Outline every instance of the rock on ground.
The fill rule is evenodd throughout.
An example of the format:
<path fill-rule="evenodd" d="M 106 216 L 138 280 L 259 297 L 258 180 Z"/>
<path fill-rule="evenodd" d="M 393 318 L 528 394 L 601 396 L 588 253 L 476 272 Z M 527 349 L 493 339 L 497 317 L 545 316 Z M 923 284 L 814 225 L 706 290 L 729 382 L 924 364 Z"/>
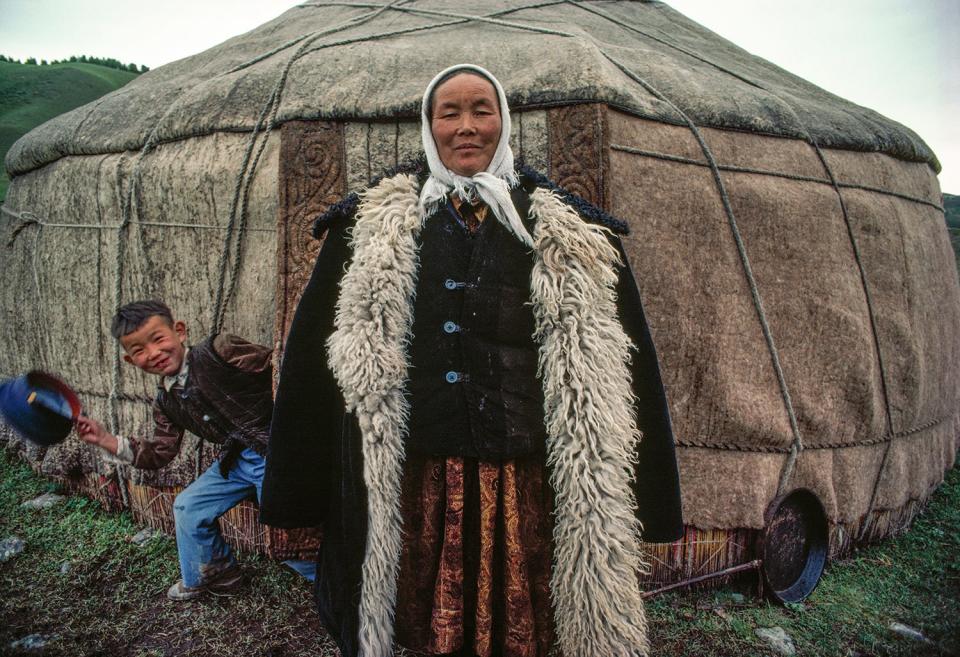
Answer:
<path fill-rule="evenodd" d="M 38 651 L 43 649 L 53 638 L 38 634 L 31 634 L 9 644 L 10 649 L 24 651 Z"/>
<path fill-rule="evenodd" d="M 161 535 L 161 533 L 154 529 L 149 527 L 143 529 L 131 538 L 130 541 L 137 546 L 141 547 L 157 536 Z"/>
<path fill-rule="evenodd" d="M 26 544 L 20 537 L 12 536 L 0 542 L 0 563 L 4 563 L 20 553 L 25 549 Z"/>
<path fill-rule="evenodd" d="M 929 642 L 930 640 L 920 631 L 912 627 L 896 622 L 892 622 L 889 627 L 890 630 L 899 635 L 909 639 L 924 642 Z"/>
<path fill-rule="evenodd" d="M 40 509 L 48 509 L 66 500 L 66 496 L 60 495 L 53 493 L 46 493 L 36 498 L 22 503 L 21 507 L 25 508 Z"/>
<path fill-rule="evenodd" d="M 769 628 L 761 628 L 755 630 L 755 634 L 764 641 L 777 653 L 786 657 L 793 657 L 797 653 L 791 637 L 780 626 Z"/>

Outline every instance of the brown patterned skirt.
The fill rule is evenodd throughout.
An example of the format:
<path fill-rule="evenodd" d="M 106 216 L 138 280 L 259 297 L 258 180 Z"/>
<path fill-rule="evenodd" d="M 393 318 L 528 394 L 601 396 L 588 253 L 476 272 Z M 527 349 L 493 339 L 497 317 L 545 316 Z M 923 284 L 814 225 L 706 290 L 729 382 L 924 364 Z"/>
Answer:
<path fill-rule="evenodd" d="M 402 497 L 404 540 L 401 557 L 396 612 L 396 640 L 404 647 L 427 654 L 476 655 L 480 657 L 546 657 L 553 640 L 553 623 L 548 584 L 552 559 L 552 496 L 541 453 L 527 457 L 501 462 L 486 462 L 460 457 L 430 457 L 409 455 L 405 464 Z"/>

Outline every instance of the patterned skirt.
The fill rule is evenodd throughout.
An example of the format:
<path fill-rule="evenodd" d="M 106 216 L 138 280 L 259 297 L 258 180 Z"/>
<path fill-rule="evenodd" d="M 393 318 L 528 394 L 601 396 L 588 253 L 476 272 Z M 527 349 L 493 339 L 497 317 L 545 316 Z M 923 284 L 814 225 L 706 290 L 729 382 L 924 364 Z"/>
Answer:
<path fill-rule="evenodd" d="M 399 574 L 395 625 L 397 642 L 406 648 L 428 655 L 463 655 L 483 657 L 546 657 L 553 641 L 553 623 L 549 587 L 552 553 L 552 491 L 547 480 L 542 453 L 502 462 L 486 462 L 467 458 L 408 455 L 405 463 L 402 496 L 404 535 Z"/>

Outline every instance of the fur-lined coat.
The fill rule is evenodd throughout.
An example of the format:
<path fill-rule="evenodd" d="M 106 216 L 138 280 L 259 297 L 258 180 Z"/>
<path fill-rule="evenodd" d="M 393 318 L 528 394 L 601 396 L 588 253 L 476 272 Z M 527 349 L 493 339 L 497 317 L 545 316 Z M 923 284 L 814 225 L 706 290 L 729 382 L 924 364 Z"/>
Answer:
<path fill-rule="evenodd" d="M 348 198 L 318 220 L 317 233 L 328 232 L 310 281 L 299 304 L 286 345 L 274 412 L 262 503 L 262 521 L 280 527 L 321 526 L 323 531 L 316 585 L 318 610 L 344 656 L 386 657 L 392 653 L 394 606 L 402 537 L 400 491 L 408 409 L 408 349 L 417 284 L 420 220 L 417 204 L 422 177 L 403 173 L 382 180 L 359 197 Z M 551 589 L 558 643 L 564 655 L 646 655 L 646 621 L 637 581 L 644 567 L 639 541 L 676 541 L 682 533 L 678 477 L 670 421 L 655 353 L 634 280 L 616 234 L 627 227 L 526 169 L 512 197 L 534 240 L 530 290 L 544 399 L 545 453 L 555 497 L 554 561 Z"/>

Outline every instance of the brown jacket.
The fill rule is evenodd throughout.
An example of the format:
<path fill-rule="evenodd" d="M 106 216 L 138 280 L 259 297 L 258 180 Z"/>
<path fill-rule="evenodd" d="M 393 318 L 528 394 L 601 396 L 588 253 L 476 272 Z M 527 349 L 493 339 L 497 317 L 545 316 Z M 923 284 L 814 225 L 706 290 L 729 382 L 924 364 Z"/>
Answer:
<path fill-rule="evenodd" d="M 220 334 L 207 339 L 191 349 L 187 356 L 188 373 L 186 385 L 174 384 L 168 392 L 161 380 L 153 407 L 154 433 L 151 439 L 128 438 L 132 455 L 132 465 L 138 468 L 159 469 L 170 463 L 179 451 L 185 429 L 213 443 L 228 443 L 232 441 L 264 454 L 272 411 L 272 350 L 229 334 Z"/>

